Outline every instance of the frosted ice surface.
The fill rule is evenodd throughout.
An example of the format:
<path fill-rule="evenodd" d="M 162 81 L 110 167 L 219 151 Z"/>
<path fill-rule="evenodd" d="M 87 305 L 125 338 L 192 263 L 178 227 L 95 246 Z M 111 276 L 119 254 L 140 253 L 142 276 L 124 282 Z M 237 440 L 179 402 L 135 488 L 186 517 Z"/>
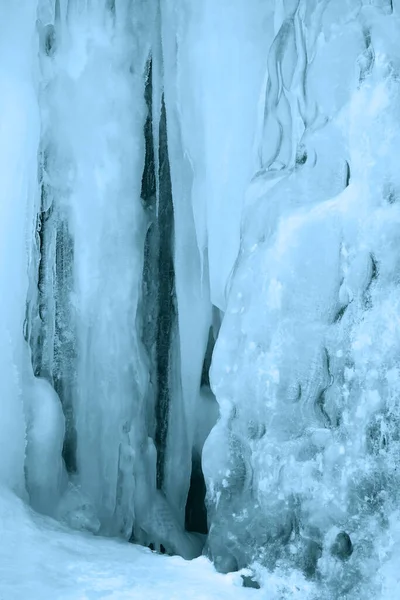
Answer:
<path fill-rule="evenodd" d="M 372 544 L 397 499 L 397 372 L 398 334 L 392 311 L 396 311 L 396 252 L 392 250 L 398 216 L 392 158 L 397 152 L 397 83 L 388 66 L 396 62 L 398 53 L 383 36 L 383 23 L 394 18 L 386 7 L 366 7 L 355 20 L 359 6 L 340 7 L 342 26 L 336 27 L 336 5 L 331 2 L 323 17 L 323 28 L 307 65 L 306 102 L 316 105 L 304 107 L 305 129 L 301 139 L 293 137 L 292 122 L 277 106 L 285 94 L 274 87 L 285 83 L 281 56 L 291 51 L 288 21 L 284 21 L 270 51 L 266 105 L 271 102 L 265 129 L 264 164 L 269 170 L 256 176 L 248 192 L 241 249 L 230 288 L 229 301 L 213 357 L 211 383 L 221 409 L 221 419 L 208 438 L 203 454 L 212 521 L 209 539 L 210 551 L 221 570 L 242 566 L 257 554 L 269 567 L 284 562 L 297 566 L 311 578 L 318 568 L 326 584 L 341 593 L 367 575 L 366 564 L 379 564 L 379 542 Z M 286 135 L 295 146 L 305 148 L 302 160 L 282 160 Z M 274 110 L 280 128 L 278 137 L 267 128 Z M 342 540 L 350 540 L 352 550 L 337 550 Z M 213 460 L 220 447 L 225 448 L 224 460 Z M 303 30 L 307 25 L 298 11 L 295 18 Z M 279 36 L 285 37 L 285 46 L 278 48 Z M 302 102 L 302 89 L 295 92 Z"/>
<path fill-rule="evenodd" d="M 27 489 L 30 497 L 31 504 L 34 509 L 47 514 L 54 514 L 60 497 L 66 486 L 67 476 L 62 456 L 62 451 L 65 429 L 65 421 L 59 397 L 49 383 L 43 379 L 32 377 L 25 382 L 24 389 L 24 397 L 26 421 L 26 454 L 25 465 Z"/>
<path fill-rule="evenodd" d="M 0 10 L 0 157 L 2 167 L 0 193 L 0 365 L 1 372 L 0 383 L 1 412 L 0 427 L 0 480 L 22 494 L 24 486 L 23 477 L 25 425 L 24 421 L 22 387 L 22 373 L 24 362 L 22 333 L 28 284 L 27 267 L 28 253 L 33 235 L 33 216 L 36 204 L 36 160 L 40 123 L 32 70 L 34 51 L 34 29 L 35 7 L 33 2 L 22 14 L 18 3 L 9 8 L 2 4 Z"/>
<path fill-rule="evenodd" d="M 393 597 L 398 564 L 399 354 L 399 72 L 399 5 L 389 0 L 236 0 L 175 2 L 43 0 L 28 5 L 18 1 L 0 6 L 0 293 L 0 483 L 30 502 L 34 515 L 6 490 L 0 498 L 0 515 L 6 542 L 0 542 L 0 559 L 11 548 L 16 562 L 29 557 L 25 587 L 16 588 L 23 598 L 39 563 L 60 543 L 53 580 L 67 586 L 66 596 L 111 593 L 118 597 L 143 597 L 146 586 L 157 599 L 176 593 L 160 581 L 178 575 L 198 592 L 204 574 L 207 597 L 242 596 L 241 583 L 261 585 L 271 598 Z M 201 454 L 200 487 L 207 490 L 208 535 L 185 530 L 186 509 L 203 512 L 203 497 L 193 498 L 192 476 Z M 192 560 L 204 551 L 220 572 L 241 571 L 228 577 L 212 573 L 205 557 L 185 567 L 177 560 L 99 537 L 105 533 Z M 6 597 L 19 569 L 9 568 L 0 579 Z M 55 597 L 52 584 L 35 581 L 39 596 Z M 22 546 L 9 531 L 10 514 L 17 523 Z M 162 565 L 155 581 L 149 583 L 150 564 Z M 71 587 L 71 571 L 78 573 L 76 587 Z M 58 518 L 58 526 L 37 512 Z"/>
<path fill-rule="evenodd" d="M 194 220 L 195 232 L 201 260 L 205 260 L 204 253 L 207 249 L 210 276 L 211 302 L 223 310 L 225 306 L 225 286 L 237 254 L 239 243 L 241 209 L 246 185 L 252 173 L 252 149 L 256 124 L 258 96 L 264 73 L 266 55 L 272 36 L 272 8 L 257 0 L 250 11 L 245 0 L 214 2 L 207 0 L 201 3 L 185 2 L 185 10 L 176 13 L 173 2 L 165 2 L 165 47 L 169 46 L 172 27 L 179 32 L 179 43 L 177 47 L 176 66 L 169 65 L 170 73 L 176 77 L 175 97 L 168 99 L 173 79 L 166 81 L 167 101 L 171 106 L 171 117 L 177 109 L 179 120 L 180 136 L 177 140 L 189 162 L 188 171 L 193 183 L 188 191 L 191 207 L 186 208 Z"/>

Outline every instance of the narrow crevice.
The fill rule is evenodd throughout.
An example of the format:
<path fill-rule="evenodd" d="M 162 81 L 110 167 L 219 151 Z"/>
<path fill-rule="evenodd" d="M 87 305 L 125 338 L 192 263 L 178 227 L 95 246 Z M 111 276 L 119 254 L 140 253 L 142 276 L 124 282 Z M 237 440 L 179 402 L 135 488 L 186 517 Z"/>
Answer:
<path fill-rule="evenodd" d="M 372 306 L 372 288 L 374 283 L 377 279 L 379 275 L 379 271 L 377 262 L 373 254 L 370 252 L 370 259 L 371 263 L 370 268 L 370 277 L 367 285 L 366 286 L 362 296 L 364 304 L 366 310 L 370 310 Z"/>
<path fill-rule="evenodd" d="M 141 299 L 140 304 L 143 325 L 142 332 L 142 341 L 149 359 L 149 387 L 146 400 L 147 414 L 147 432 L 154 440 L 155 434 L 155 406 L 157 390 L 156 368 L 157 362 L 157 328 L 159 305 L 158 301 L 159 293 L 158 268 L 157 262 L 159 243 L 159 230 L 156 215 L 156 178 L 155 155 L 152 125 L 152 62 L 150 57 L 146 67 L 145 100 L 147 107 L 147 115 L 144 127 L 145 157 L 141 186 L 141 198 L 147 217 L 148 223 L 145 241 Z"/>
<path fill-rule="evenodd" d="M 347 188 L 349 186 L 351 178 L 351 173 L 350 166 L 348 161 L 346 161 L 345 181 L 345 188 Z"/>
<path fill-rule="evenodd" d="M 145 92 L 145 99 L 148 112 L 144 128 L 145 148 L 145 160 L 142 178 L 141 198 L 148 218 L 148 228 L 145 245 L 142 289 L 143 297 L 142 307 L 143 319 L 143 328 L 142 339 L 150 360 L 150 380 L 149 405 L 153 410 L 154 418 L 149 417 L 148 432 L 154 439 L 157 455 L 157 469 L 156 480 L 158 490 L 163 488 L 170 399 L 170 359 L 172 335 L 177 324 L 176 315 L 175 278 L 173 256 L 173 242 L 174 220 L 168 146 L 165 103 L 162 96 L 159 130 L 159 147 L 155 149 L 153 136 L 152 77 L 152 59 L 150 58 L 147 65 Z M 158 173 L 155 161 L 156 152 L 158 152 Z M 158 181 L 158 208 L 157 205 L 157 177 Z"/>
<path fill-rule="evenodd" d="M 201 463 L 201 457 L 197 451 L 193 450 L 192 459 L 192 465 L 190 485 L 185 510 L 185 531 L 203 534 L 208 534 L 207 511 L 205 502 L 206 494 L 206 486 Z"/>
<path fill-rule="evenodd" d="M 206 485 L 202 467 L 201 453 L 203 441 L 197 441 L 197 447 L 193 448 L 192 453 L 192 459 L 190 485 L 185 510 L 185 527 L 186 531 L 206 535 L 208 534 L 208 524 L 206 502 Z M 200 384 L 201 392 L 212 397 L 210 382 L 210 369 L 216 340 L 213 326 L 210 326 L 206 350 L 204 357 Z M 200 410 L 209 410 L 212 408 L 208 405 L 201 405 Z M 210 429 L 214 423 L 208 425 Z"/>
<path fill-rule="evenodd" d="M 76 460 L 76 431 L 74 423 L 73 396 L 75 384 L 75 372 L 76 354 L 75 333 L 72 325 L 73 321 L 71 313 L 71 296 L 73 289 L 73 273 L 74 253 L 73 240 L 69 232 L 66 220 L 59 220 L 56 236 L 55 294 L 55 331 L 53 372 L 54 388 L 61 401 L 65 418 L 65 435 L 63 447 L 63 456 L 68 472 L 76 472 L 77 467 Z"/>
<path fill-rule="evenodd" d="M 205 386 L 210 387 L 210 380 L 209 373 L 211 365 L 212 356 L 215 344 L 215 340 L 212 326 L 210 327 L 206 351 L 204 358 L 201 377 L 201 386 Z"/>
<path fill-rule="evenodd" d="M 36 278 L 37 282 L 37 295 L 30 299 L 33 304 L 30 310 L 29 337 L 31 349 L 33 371 L 35 376 L 45 378 L 53 385 L 51 360 L 53 353 L 50 317 L 48 305 L 48 298 L 52 296 L 48 289 L 51 284 L 52 260 L 51 251 L 55 225 L 55 217 L 53 204 L 48 205 L 46 188 L 42 182 L 41 193 L 41 212 L 37 215 L 36 236 L 36 242 L 38 258 Z M 46 161 L 46 153 L 42 153 L 41 166 L 43 171 Z"/>
<path fill-rule="evenodd" d="M 341 321 L 349 306 L 349 303 L 340 307 L 337 311 L 333 319 L 333 323 L 336 324 L 341 322 L 339 321 Z"/>
<path fill-rule="evenodd" d="M 169 382 L 170 358 L 170 348 L 173 329 L 176 325 L 175 278 L 173 256 L 173 227 L 174 219 L 168 147 L 166 114 L 164 98 L 162 96 L 159 137 L 159 169 L 158 173 L 159 183 L 159 203 L 157 220 L 159 228 L 159 244 L 158 265 L 159 287 L 159 306 L 157 334 L 157 387 L 155 443 L 157 451 L 157 486 L 160 490 L 163 485 L 168 425 L 168 416 L 170 399 Z"/>

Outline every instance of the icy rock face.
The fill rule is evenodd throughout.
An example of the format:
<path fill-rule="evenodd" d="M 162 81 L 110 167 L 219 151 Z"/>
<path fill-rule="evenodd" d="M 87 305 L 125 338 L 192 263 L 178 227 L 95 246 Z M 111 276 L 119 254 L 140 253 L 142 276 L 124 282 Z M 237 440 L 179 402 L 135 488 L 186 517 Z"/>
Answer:
<path fill-rule="evenodd" d="M 325 2 L 283 3 L 279 18 L 281 25 L 269 52 L 264 121 L 259 150 L 260 167 L 248 190 L 242 226 L 242 243 L 230 289 L 228 305 L 212 359 L 211 384 L 220 406 L 221 418 L 209 436 L 202 455 L 207 484 L 210 521 L 209 550 L 221 571 L 244 566 L 255 557 L 270 567 L 289 563 L 311 577 L 321 573 L 327 588 L 345 593 L 379 563 L 379 539 L 398 498 L 398 382 L 397 271 L 398 173 L 394 160 L 398 150 L 398 50 L 393 44 L 400 22 L 389 3 Z"/>

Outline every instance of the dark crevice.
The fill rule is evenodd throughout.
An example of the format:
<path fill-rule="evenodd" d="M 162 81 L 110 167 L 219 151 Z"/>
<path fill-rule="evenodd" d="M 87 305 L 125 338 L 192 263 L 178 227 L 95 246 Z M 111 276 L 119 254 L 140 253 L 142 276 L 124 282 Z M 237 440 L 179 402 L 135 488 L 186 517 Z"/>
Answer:
<path fill-rule="evenodd" d="M 75 363 L 76 357 L 75 336 L 72 325 L 71 304 L 70 300 L 73 289 L 73 269 L 74 253 L 73 240 L 69 232 L 66 220 L 59 220 L 56 237 L 55 298 L 55 332 L 53 373 L 54 387 L 60 398 L 65 416 L 65 435 L 63 449 L 63 456 L 68 472 L 76 472 L 77 467 L 76 460 L 76 431 L 74 423 L 73 398 L 73 393 L 75 381 Z"/>
<path fill-rule="evenodd" d="M 147 65 L 145 97 L 148 112 L 144 128 L 145 146 L 145 161 L 142 179 L 141 198 L 149 220 L 149 225 L 146 237 L 143 276 L 143 342 L 150 359 L 152 374 L 150 384 L 152 397 L 148 401 L 154 408 L 154 426 L 149 422 L 149 434 L 153 435 L 157 454 L 157 489 L 163 489 L 170 399 L 170 362 L 172 337 L 177 325 L 175 291 L 175 278 L 173 256 L 173 241 L 174 219 L 168 147 L 166 113 L 164 100 L 162 96 L 159 129 L 159 147 L 155 149 L 153 140 L 152 71 L 152 61 L 150 57 Z M 156 152 L 158 152 L 158 173 L 155 162 Z M 157 177 L 158 179 L 158 207 L 157 204 Z"/>
<path fill-rule="evenodd" d="M 339 308 L 334 317 L 333 322 L 334 323 L 339 323 L 342 319 L 349 305 L 350 304 L 346 304 Z"/>
<path fill-rule="evenodd" d="M 349 163 L 346 160 L 346 165 L 345 182 L 345 187 L 347 188 L 349 186 L 351 177 L 351 172 Z"/>
<path fill-rule="evenodd" d="M 328 385 L 321 391 L 316 400 L 315 404 L 321 416 L 324 427 L 331 428 L 335 426 L 332 420 L 326 409 L 326 397 L 325 395 L 327 391 L 332 385 L 334 381 L 334 378 L 331 371 L 330 358 L 329 354 L 327 349 L 325 347 L 324 352 L 324 368 L 325 368 L 330 380 Z"/>
<path fill-rule="evenodd" d="M 363 298 L 365 309 L 368 310 L 372 307 L 372 300 L 371 293 L 373 284 L 377 279 L 379 275 L 378 267 L 377 263 L 373 254 L 371 252 L 370 256 L 371 264 L 371 273 L 369 281 L 367 285 L 363 294 Z"/>
<path fill-rule="evenodd" d="M 308 157 L 307 152 L 304 146 L 302 144 L 298 149 L 296 155 L 296 165 L 304 165 L 306 162 Z"/>
<path fill-rule="evenodd" d="M 160 490 L 163 484 L 168 424 L 168 417 L 170 397 L 169 388 L 170 348 L 173 329 L 176 325 L 175 296 L 175 278 L 173 256 L 173 224 L 174 220 L 168 148 L 166 114 L 164 99 L 162 96 L 159 138 L 159 202 L 157 219 L 159 228 L 159 244 L 158 264 L 159 294 L 158 298 L 159 306 L 157 334 L 157 387 L 155 443 L 157 451 L 157 486 Z"/>
<path fill-rule="evenodd" d="M 51 58 L 55 54 L 56 48 L 56 40 L 55 29 L 53 24 L 48 24 L 43 27 L 40 23 L 39 30 L 39 37 L 41 49 L 42 53 Z"/>
<path fill-rule="evenodd" d="M 67 221 L 55 207 L 52 197 L 52 192 L 46 184 L 44 175 L 48 167 L 49 151 L 45 150 L 41 152 L 39 163 L 41 174 L 41 210 L 37 217 L 36 245 L 38 257 L 36 279 L 38 288 L 27 307 L 27 312 L 25 337 L 30 344 L 33 375 L 47 380 L 54 388 L 60 399 L 65 417 L 66 428 L 63 451 L 63 456 L 68 472 L 76 472 L 76 436 L 72 404 L 73 387 L 75 379 L 75 337 L 72 325 L 71 293 L 73 288 L 73 241 L 67 226 Z"/>
<path fill-rule="evenodd" d="M 31 320 L 30 327 L 31 331 L 29 336 L 32 354 L 32 366 L 35 376 L 45 378 L 52 384 L 52 374 L 51 359 L 53 352 L 48 330 L 49 322 L 47 313 L 48 309 L 47 305 L 49 296 L 49 279 L 52 268 L 52 260 L 51 251 L 52 239 L 54 235 L 55 219 L 54 209 L 52 203 L 47 209 L 47 193 L 44 184 L 42 184 L 41 191 L 41 211 L 37 216 L 36 239 L 39 255 L 39 259 L 37 275 L 37 303 L 31 315 Z M 42 160 L 43 169 L 46 162 L 46 153 L 43 153 Z"/>
<path fill-rule="evenodd" d="M 147 108 L 147 115 L 144 127 L 145 149 L 145 159 L 141 185 L 141 197 L 145 207 L 154 210 L 156 205 L 156 183 L 155 160 L 155 155 L 152 125 L 152 61 L 150 57 L 146 67 L 146 78 L 144 96 Z"/>
<path fill-rule="evenodd" d="M 365 49 L 363 53 L 358 57 L 359 73 L 359 87 L 363 84 L 367 77 L 371 75 L 375 62 L 375 54 L 374 49 L 372 43 L 370 30 L 367 28 L 363 28 L 363 33 L 365 45 Z"/>
<path fill-rule="evenodd" d="M 207 513 L 205 501 L 206 495 L 206 486 L 202 468 L 200 455 L 195 451 L 193 451 L 192 458 L 192 467 L 189 491 L 186 504 L 185 513 L 185 527 L 186 531 L 204 534 L 208 534 Z"/>
<path fill-rule="evenodd" d="M 261 587 L 260 585 L 254 577 L 254 576 L 241 575 L 241 576 L 243 583 L 243 587 L 247 588 L 260 589 Z"/>
<path fill-rule="evenodd" d="M 147 62 L 146 74 L 145 93 L 144 95 L 147 107 L 147 115 L 144 127 L 145 155 L 141 186 L 141 199 L 148 218 L 148 226 L 145 241 L 142 286 L 142 297 L 140 301 L 141 312 L 143 316 L 142 341 L 149 358 L 149 372 L 150 378 L 148 394 L 146 399 L 147 413 L 147 432 L 154 440 L 155 434 L 155 407 L 157 388 L 156 368 L 157 362 L 157 327 L 159 307 L 158 255 L 159 249 L 159 229 L 156 214 L 156 178 L 155 155 L 152 126 L 152 63 L 151 59 Z"/>
<path fill-rule="evenodd" d="M 210 382 L 209 373 L 211 365 L 213 350 L 214 350 L 215 342 L 213 327 L 210 327 L 206 351 L 203 363 L 202 371 L 201 376 L 201 386 L 205 386 L 210 387 Z"/>
<path fill-rule="evenodd" d="M 203 534 L 208 534 L 207 510 L 205 501 L 206 495 L 206 485 L 202 468 L 201 455 L 194 448 L 192 451 L 192 459 L 190 485 L 185 510 L 185 531 Z M 214 327 L 210 325 L 206 350 L 203 362 L 200 384 L 201 388 L 210 388 L 210 379 L 209 374 L 215 343 Z"/>

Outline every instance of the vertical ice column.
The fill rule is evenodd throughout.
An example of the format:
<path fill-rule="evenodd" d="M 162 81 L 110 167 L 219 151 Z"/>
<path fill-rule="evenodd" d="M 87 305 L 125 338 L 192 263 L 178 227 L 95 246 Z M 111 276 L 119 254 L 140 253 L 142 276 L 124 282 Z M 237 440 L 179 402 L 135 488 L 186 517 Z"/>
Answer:
<path fill-rule="evenodd" d="M 144 448 L 147 440 L 144 401 L 147 383 L 147 375 L 139 331 L 137 308 L 141 282 L 144 240 L 146 225 L 140 199 L 140 185 L 143 167 L 144 83 L 145 64 L 148 54 L 152 19 L 147 10 L 145 19 L 139 2 L 117 1 L 109 5 L 71 1 L 61 5 L 56 20 L 56 41 L 55 68 L 57 73 L 48 100 L 53 122 L 51 151 L 64 186 L 61 196 L 62 212 L 73 240 L 73 289 L 70 298 L 73 304 L 76 338 L 76 388 L 73 393 L 73 410 L 76 435 L 77 482 L 93 503 L 101 519 L 104 531 L 130 536 L 134 517 L 135 461 L 147 458 Z"/>
<path fill-rule="evenodd" d="M 25 3 L 18 1 L 11 3 L 2 3 L 0 7 L 0 162 L 1 166 L 0 189 L 0 328 L 1 334 L 0 349 L 0 402 L 1 408 L 0 431 L 0 481 L 22 493 L 24 486 L 25 427 L 23 405 L 23 372 L 30 367 L 24 348 L 23 327 L 28 280 L 28 266 L 33 243 L 37 197 L 37 156 L 40 126 L 34 78 L 36 73 L 35 57 L 37 53 L 35 33 L 36 2 Z"/>
<path fill-rule="evenodd" d="M 173 2 L 160 3 L 161 13 L 161 29 L 167 134 L 174 214 L 174 261 L 179 333 L 179 346 L 173 345 L 172 365 L 180 364 L 180 379 L 179 370 L 173 369 L 172 374 L 176 373 L 172 393 L 174 397 L 170 411 L 169 435 L 167 445 L 167 469 L 164 487 L 167 497 L 177 509 L 182 527 L 184 522 L 186 498 L 189 490 L 196 407 L 199 395 L 202 365 L 206 347 L 211 316 L 211 306 L 209 298 L 208 271 L 206 262 L 202 265 L 202 259 L 197 246 L 195 223 L 191 202 L 191 191 L 193 183 L 193 171 L 184 141 L 184 132 L 182 128 L 178 83 L 181 47 L 175 43 L 176 35 L 180 38 L 182 31 L 182 21 L 175 9 Z"/>
<path fill-rule="evenodd" d="M 259 94 L 266 66 L 269 46 L 272 40 L 272 6 L 256 0 L 250 4 L 242 0 L 215 2 L 208 0 L 200 3 L 185 0 L 174 23 L 168 20 L 166 2 L 164 18 L 164 42 L 177 35 L 176 74 L 166 66 L 165 77 L 169 88 L 173 77 L 176 97 L 170 101 L 171 121 L 175 110 L 180 122 L 180 140 L 192 179 L 189 199 L 190 213 L 193 220 L 201 267 L 206 278 L 208 262 L 211 302 L 223 311 L 226 305 L 225 290 L 239 249 L 241 212 L 247 183 L 252 175 L 254 138 L 256 129 Z"/>
<path fill-rule="evenodd" d="M 39 40 L 40 73 L 39 98 L 41 114 L 41 135 L 39 157 L 40 204 L 38 208 L 36 241 L 34 249 L 34 261 L 31 267 L 27 315 L 27 334 L 32 352 L 32 362 L 35 375 L 47 379 L 59 395 L 66 418 L 66 430 L 63 453 L 69 472 L 76 469 L 76 445 L 72 406 L 72 400 L 75 384 L 76 339 L 72 297 L 73 283 L 73 242 L 70 231 L 68 202 L 70 193 L 68 169 L 69 157 L 58 140 L 58 126 L 57 95 L 59 87 L 58 74 L 58 51 L 61 45 L 60 16 L 53 3 L 39 2 L 37 27 Z"/>

